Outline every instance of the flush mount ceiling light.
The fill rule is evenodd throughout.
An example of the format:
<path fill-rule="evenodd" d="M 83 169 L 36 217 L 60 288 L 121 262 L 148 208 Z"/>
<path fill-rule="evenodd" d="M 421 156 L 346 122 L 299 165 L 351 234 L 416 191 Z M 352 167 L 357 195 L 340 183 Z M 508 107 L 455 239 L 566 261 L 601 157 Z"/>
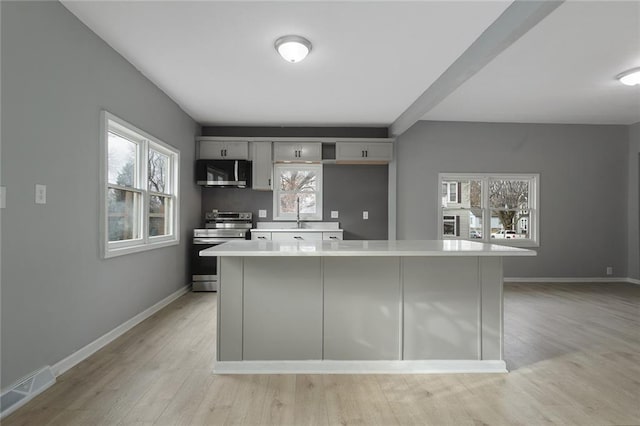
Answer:
<path fill-rule="evenodd" d="M 616 78 L 622 83 L 629 86 L 640 85 L 640 67 L 634 68 L 619 74 Z"/>
<path fill-rule="evenodd" d="M 275 48 L 283 59 L 284 59 L 288 62 L 295 63 L 302 61 L 308 54 L 311 50 L 311 42 L 303 37 L 295 35 L 287 35 L 277 39 L 275 43 Z"/>

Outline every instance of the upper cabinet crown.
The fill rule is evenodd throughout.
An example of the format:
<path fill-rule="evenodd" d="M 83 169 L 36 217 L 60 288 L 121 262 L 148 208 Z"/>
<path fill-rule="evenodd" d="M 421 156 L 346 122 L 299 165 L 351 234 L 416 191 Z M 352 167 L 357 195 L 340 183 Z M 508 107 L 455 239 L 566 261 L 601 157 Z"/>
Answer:
<path fill-rule="evenodd" d="M 198 139 L 199 147 L 199 159 L 214 159 L 245 160 L 249 159 L 249 150 L 247 141 L 231 141 L 209 140 L 203 138 Z"/>
<path fill-rule="evenodd" d="M 274 142 L 274 162 L 308 162 L 320 162 L 322 159 L 322 144 L 319 142 L 305 142 L 301 143 L 289 142 Z"/>
<path fill-rule="evenodd" d="M 364 164 L 386 164 L 393 160 L 393 147 L 392 143 L 388 142 L 336 142 L 336 163 L 349 164 L 355 164 L 359 163 Z"/>

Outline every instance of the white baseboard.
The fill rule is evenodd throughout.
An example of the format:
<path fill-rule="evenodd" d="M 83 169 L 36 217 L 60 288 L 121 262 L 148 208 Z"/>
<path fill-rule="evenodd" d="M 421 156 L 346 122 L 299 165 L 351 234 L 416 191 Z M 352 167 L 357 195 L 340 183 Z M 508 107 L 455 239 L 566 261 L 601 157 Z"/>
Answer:
<path fill-rule="evenodd" d="M 181 296 L 188 292 L 190 288 L 190 284 L 178 290 L 132 318 L 67 357 L 52 366 L 53 373 L 56 377 L 62 374 L 81 362 L 105 346 L 131 329 Z"/>
<path fill-rule="evenodd" d="M 502 360 L 421 360 L 411 361 L 407 360 L 369 361 L 304 360 L 306 361 L 217 361 L 214 365 L 213 373 L 218 374 L 431 374 L 454 373 L 507 373 L 506 363 Z"/>
<path fill-rule="evenodd" d="M 614 277 L 559 277 L 555 278 L 551 277 L 506 277 L 502 280 L 505 282 L 520 283 L 591 283 L 615 283 L 620 282 L 640 284 L 640 280 L 630 279 L 632 278 Z"/>

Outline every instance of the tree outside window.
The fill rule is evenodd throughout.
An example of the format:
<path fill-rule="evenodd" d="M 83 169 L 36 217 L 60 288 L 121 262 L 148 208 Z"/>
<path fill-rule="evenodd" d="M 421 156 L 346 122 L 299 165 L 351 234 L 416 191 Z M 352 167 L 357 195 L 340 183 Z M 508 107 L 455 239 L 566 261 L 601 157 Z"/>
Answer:
<path fill-rule="evenodd" d="M 274 192 L 274 211 L 276 220 L 295 220 L 299 212 L 301 218 L 307 220 L 322 220 L 322 165 L 294 164 L 277 164 L 274 168 L 274 172 L 276 179 L 276 186 Z"/>

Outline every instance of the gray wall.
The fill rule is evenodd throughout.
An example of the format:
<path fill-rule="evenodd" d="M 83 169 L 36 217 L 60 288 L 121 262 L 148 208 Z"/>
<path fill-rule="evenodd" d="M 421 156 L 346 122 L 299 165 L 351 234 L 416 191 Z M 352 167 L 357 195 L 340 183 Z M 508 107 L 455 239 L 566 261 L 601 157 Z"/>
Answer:
<path fill-rule="evenodd" d="M 606 266 L 614 266 L 614 276 L 627 277 L 627 199 L 628 127 L 622 126 L 556 125 L 441 122 L 420 121 L 397 140 L 397 225 L 398 239 L 433 239 L 438 237 L 437 226 L 438 172 L 519 172 L 540 174 L 540 245 L 537 258 L 505 259 L 505 277 L 604 277 Z"/>
<path fill-rule="evenodd" d="M 200 190 L 193 183 L 194 139 L 200 127 L 171 100 L 57 2 L 2 2 L 1 40 L 2 66 L 2 182 L 7 188 L 7 206 L 2 215 L 2 387 L 45 365 L 52 365 L 189 283 L 187 263 L 191 229 L 200 222 Z M 101 109 L 105 109 L 179 149 L 181 153 L 181 245 L 104 260 L 99 257 L 98 212 L 99 117 Z M 47 184 L 47 205 L 34 205 L 34 183 Z"/>
<path fill-rule="evenodd" d="M 640 160 L 640 122 L 629 127 L 628 178 L 628 276 L 629 278 L 640 279 L 640 208 L 639 202 L 640 190 L 640 176 L 639 172 Z"/>
<path fill-rule="evenodd" d="M 388 167 L 384 165 L 347 165 L 325 164 L 323 168 L 323 221 L 338 221 L 344 230 L 344 239 L 387 239 L 388 197 Z M 257 191 L 245 189 L 221 188 L 203 188 L 202 208 L 204 212 L 213 209 L 239 211 L 250 211 L 254 213 L 254 221 L 271 221 L 273 212 L 273 191 Z M 258 218 L 258 209 L 266 209 L 269 217 L 262 219 Z M 339 219 L 330 219 L 330 213 L 333 209 L 339 211 Z M 369 211 L 369 220 L 362 220 L 362 210 Z"/>

